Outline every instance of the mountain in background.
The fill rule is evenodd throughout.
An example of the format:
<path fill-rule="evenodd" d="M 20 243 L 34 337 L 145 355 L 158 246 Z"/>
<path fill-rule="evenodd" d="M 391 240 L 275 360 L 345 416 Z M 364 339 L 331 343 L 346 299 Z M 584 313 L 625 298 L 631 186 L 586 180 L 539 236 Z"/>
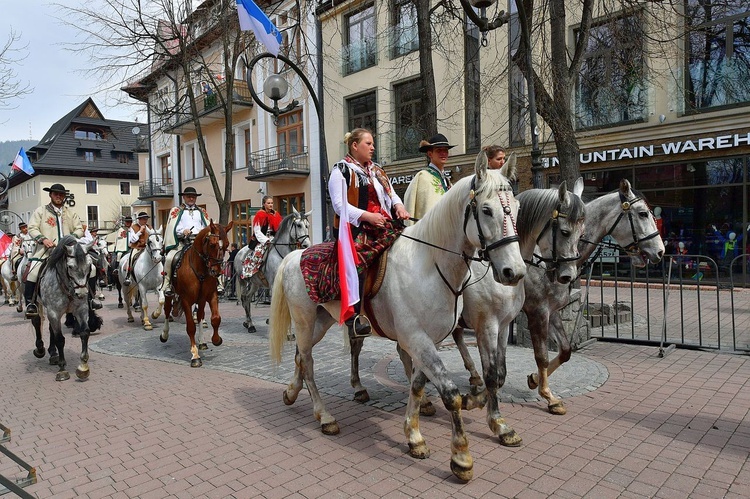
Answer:
<path fill-rule="evenodd" d="M 10 171 L 10 164 L 12 163 L 20 149 L 22 147 L 26 150 L 36 145 L 39 142 L 36 140 L 17 140 L 13 141 L 0 141 L 0 172 L 6 174 Z"/>

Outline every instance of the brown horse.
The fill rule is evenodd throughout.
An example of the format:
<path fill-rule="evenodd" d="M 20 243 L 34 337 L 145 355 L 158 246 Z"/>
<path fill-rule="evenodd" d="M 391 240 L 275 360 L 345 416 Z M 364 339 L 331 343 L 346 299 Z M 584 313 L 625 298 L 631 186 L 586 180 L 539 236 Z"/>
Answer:
<path fill-rule="evenodd" d="M 192 245 L 186 250 L 173 280 L 174 296 L 166 299 L 164 307 L 166 317 L 169 318 L 174 304 L 178 302 L 185 316 L 187 333 L 190 339 L 192 356 L 191 367 L 199 367 L 203 364 L 197 351 L 208 348 L 203 340 L 203 322 L 206 302 L 211 309 L 211 324 L 213 328 L 212 345 L 219 346 L 223 341 L 218 331 L 221 320 L 218 305 L 217 279 L 222 273 L 224 256 L 229 248 L 227 233 L 232 228 L 233 222 L 224 227 L 211 221 L 209 225 L 197 234 Z M 195 341 L 196 323 L 192 311 L 192 305 L 197 305 L 197 321 L 199 329 L 199 347 Z M 167 342 L 169 334 L 169 320 L 166 320 L 160 341 Z"/>

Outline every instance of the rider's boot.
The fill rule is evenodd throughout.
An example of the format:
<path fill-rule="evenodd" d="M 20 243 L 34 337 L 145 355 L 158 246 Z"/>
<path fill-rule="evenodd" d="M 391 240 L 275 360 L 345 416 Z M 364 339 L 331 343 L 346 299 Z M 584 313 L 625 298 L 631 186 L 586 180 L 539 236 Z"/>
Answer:
<path fill-rule="evenodd" d="M 174 296 L 174 291 L 172 290 L 171 283 L 171 278 L 170 273 L 168 273 L 164 275 L 164 279 L 161 290 L 162 289 L 165 297 L 170 297 L 170 298 Z"/>
<path fill-rule="evenodd" d="M 26 319 L 32 318 L 38 316 L 38 310 L 37 306 L 33 301 L 37 283 L 31 281 L 27 281 L 25 285 L 24 293 L 24 297 L 27 304 L 25 315 Z"/>
<path fill-rule="evenodd" d="M 371 325 L 369 319 L 365 316 L 360 314 L 361 300 L 364 299 L 364 282 L 365 278 L 363 274 L 358 274 L 358 280 L 360 295 L 360 301 L 353 305 L 354 311 L 354 315 L 345 321 L 350 338 L 363 338 L 371 335 Z"/>

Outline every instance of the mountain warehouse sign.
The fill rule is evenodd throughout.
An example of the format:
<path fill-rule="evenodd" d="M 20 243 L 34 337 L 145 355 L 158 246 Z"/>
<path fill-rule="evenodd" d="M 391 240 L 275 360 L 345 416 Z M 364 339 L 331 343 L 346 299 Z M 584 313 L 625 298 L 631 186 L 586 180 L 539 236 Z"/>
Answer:
<path fill-rule="evenodd" d="M 691 140 L 667 142 L 656 145 L 656 144 L 626 148 L 615 148 L 599 151 L 580 153 L 580 164 L 588 164 L 642 158 L 654 157 L 656 154 L 671 155 L 710 150 L 728 149 L 740 146 L 750 146 L 750 133 L 735 134 L 701 138 Z M 557 157 L 551 158 L 543 158 L 543 164 L 544 168 L 560 165 Z"/>

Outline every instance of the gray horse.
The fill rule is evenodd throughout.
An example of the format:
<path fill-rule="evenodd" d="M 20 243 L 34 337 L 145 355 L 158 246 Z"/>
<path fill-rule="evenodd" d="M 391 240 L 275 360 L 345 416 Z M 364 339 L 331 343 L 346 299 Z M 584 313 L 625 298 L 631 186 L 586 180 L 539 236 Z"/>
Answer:
<path fill-rule="evenodd" d="M 309 229 L 309 223 L 307 218 L 312 211 L 302 214 L 293 208 L 293 212 L 283 219 L 269 249 L 266 260 L 261 270 L 268 280 L 269 287 L 273 286 L 273 281 L 279 266 L 284 257 L 295 249 L 306 248 L 310 246 Z M 234 261 L 235 275 L 240 288 L 239 295 L 247 318 L 243 323 L 249 333 L 257 332 L 251 317 L 252 300 L 258 289 L 264 286 L 258 274 L 256 274 L 249 278 L 243 278 L 243 264 L 251 255 L 250 246 L 245 246 L 237 254 Z"/>
<path fill-rule="evenodd" d="M 80 244 L 74 236 L 69 235 L 64 237 L 52 252 L 39 279 L 37 301 L 39 305 L 39 315 L 31 320 L 36 334 L 36 348 L 33 352 L 37 358 L 42 358 L 45 354 L 41 333 L 45 317 L 49 322 L 50 338 L 50 363 L 53 364 L 56 356 L 59 370 L 56 376 L 57 381 L 67 380 L 71 377 L 65 369 L 66 365 L 64 354 L 65 339 L 62 333 L 62 320 L 66 313 L 71 313 L 79 325 L 78 332 L 82 342 L 81 362 L 76 371 L 78 379 L 85 379 L 89 377 L 88 358 L 88 340 L 90 332 L 89 321 L 89 307 L 88 303 L 89 293 L 88 280 L 94 258 L 90 252 L 95 242 Z"/>

